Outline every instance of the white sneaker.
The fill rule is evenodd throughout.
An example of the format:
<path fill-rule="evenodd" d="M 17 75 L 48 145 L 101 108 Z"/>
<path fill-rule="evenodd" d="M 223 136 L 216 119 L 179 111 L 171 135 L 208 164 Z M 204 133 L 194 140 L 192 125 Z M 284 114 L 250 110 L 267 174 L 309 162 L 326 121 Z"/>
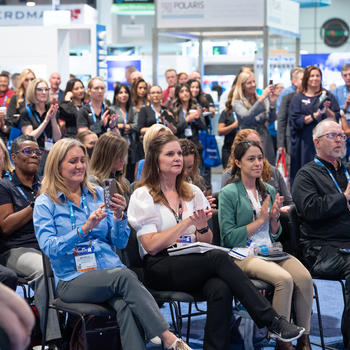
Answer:
<path fill-rule="evenodd" d="M 183 340 L 178 338 L 171 346 L 171 347 L 167 349 L 171 350 L 192 350 Z"/>
<path fill-rule="evenodd" d="M 151 339 L 150 338 L 150 342 L 156 345 L 161 345 L 162 343 L 161 339 L 159 339 L 161 338 L 157 336 L 155 337 Z"/>

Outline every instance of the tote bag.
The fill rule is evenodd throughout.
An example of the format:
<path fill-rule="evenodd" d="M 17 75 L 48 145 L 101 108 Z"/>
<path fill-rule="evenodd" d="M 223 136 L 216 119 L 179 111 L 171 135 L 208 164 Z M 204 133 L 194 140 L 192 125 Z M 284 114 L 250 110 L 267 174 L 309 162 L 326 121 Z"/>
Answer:
<path fill-rule="evenodd" d="M 212 133 L 212 129 L 210 124 L 209 131 L 210 132 L 204 131 L 200 134 L 200 141 L 202 142 L 204 149 L 202 155 L 204 166 L 209 168 L 212 167 L 216 167 L 220 165 L 221 165 L 221 160 L 219 151 L 215 135 Z"/>

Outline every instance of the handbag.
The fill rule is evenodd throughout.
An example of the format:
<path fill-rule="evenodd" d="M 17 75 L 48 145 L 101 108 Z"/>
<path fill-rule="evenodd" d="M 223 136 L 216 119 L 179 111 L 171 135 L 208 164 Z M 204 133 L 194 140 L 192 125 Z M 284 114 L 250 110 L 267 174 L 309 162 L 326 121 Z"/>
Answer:
<path fill-rule="evenodd" d="M 278 169 L 282 176 L 286 184 L 288 185 L 289 179 L 287 169 L 285 153 L 284 151 L 282 152 L 278 152 L 278 155 L 276 164 L 276 168 Z"/>
<path fill-rule="evenodd" d="M 213 134 L 211 124 L 209 126 L 209 132 L 205 131 L 201 131 L 203 132 L 200 134 L 200 141 L 202 142 L 204 149 L 202 153 L 203 162 L 205 167 L 209 168 L 212 167 L 216 167 L 220 165 L 221 165 L 221 160 L 219 151 L 215 135 Z"/>

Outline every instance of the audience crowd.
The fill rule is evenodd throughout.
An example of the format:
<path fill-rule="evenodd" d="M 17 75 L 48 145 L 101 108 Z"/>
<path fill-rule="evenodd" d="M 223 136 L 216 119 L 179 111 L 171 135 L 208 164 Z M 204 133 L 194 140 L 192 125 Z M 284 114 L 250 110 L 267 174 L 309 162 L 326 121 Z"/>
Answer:
<path fill-rule="evenodd" d="M 126 83 L 115 83 L 112 103 L 107 99 L 105 81 L 100 77 L 93 77 L 86 86 L 73 76 L 62 90 L 60 73 L 54 71 L 46 82 L 28 68 L 16 75 L 16 90 L 10 89 L 10 76 L 6 71 L 0 74 L 0 308 L 19 325 L 13 331 L 0 321 L 0 340 L 6 333 L 14 349 L 25 349 L 33 323 L 29 309 L 6 311 L 11 304 L 5 296 L 19 303 L 10 289 L 16 290 L 18 277 L 25 278 L 34 292 L 34 302 L 42 326 L 45 304 L 42 252 L 49 257 L 57 282 L 57 295 L 65 302 L 107 302 L 117 311 L 123 349 L 143 349 L 148 341 L 157 342 L 159 338 L 168 349 L 191 349 L 188 345 L 169 331 L 169 326 L 147 288 L 201 293 L 207 301 L 207 315 L 203 345 L 204 349 L 229 349 L 233 297 L 237 296 L 259 327 L 266 326 L 272 338 L 276 338 L 276 349 L 292 349 L 292 341 L 297 339 L 297 350 L 311 350 L 309 337 L 312 302 L 312 276 L 346 279 L 346 300 L 341 327 L 345 349 L 350 349 L 350 205 L 350 169 L 346 163 L 350 153 L 350 65 L 345 63 L 341 70 L 345 84 L 331 92 L 322 87 L 322 72 L 317 66 L 297 67 L 291 71 L 291 85 L 281 90 L 280 86 L 271 84 L 259 91 L 252 68 L 244 65 L 232 85 L 221 97 L 217 132 L 224 137 L 221 155 L 223 168 L 221 190 L 216 200 L 212 195 L 211 168 L 204 167 L 201 134 L 212 130 L 212 119 L 217 115 L 213 98 L 202 90 L 200 74 L 196 72 L 187 73 L 169 69 L 165 71 L 166 87 L 150 85 L 133 65 L 126 68 Z M 246 248 L 282 241 L 285 250 L 289 252 L 288 212 L 294 204 L 300 221 L 300 261 L 291 255 L 285 260 L 274 262 L 251 256 L 239 260 L 216 248 L 202 254 L 169 256 L 167 249 L 177 244 L 198 242 L 213 243 L 212 216 L 217 209 L 222 246 Z M 125 248 L 132 231 L 136 233 L 144 269 L 144 286 L 116 253 Z M 62 337 L 57 313 L 49 311 L 46 339 L 51 350 L 59 348 Z M 254 286 L 248 278 L 257 278 L 273 284 L 275 291 L 271 304 Z M 115 192 L 107 204 L 103 189 L 107 181 L 115 180 Z M 288 183 L 275 165 L 282 153 L 289 176 Z M 277 124 L 277 139 L 270 132 L 272 124 Z M 292 303 L 294 307 L 294 324 L 290 323 Z"/>

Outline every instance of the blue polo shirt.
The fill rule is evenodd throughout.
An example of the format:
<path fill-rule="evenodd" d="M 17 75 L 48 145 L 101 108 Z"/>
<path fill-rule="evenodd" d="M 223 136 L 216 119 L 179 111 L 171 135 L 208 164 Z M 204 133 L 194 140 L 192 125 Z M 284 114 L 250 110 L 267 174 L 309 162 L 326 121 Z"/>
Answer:
<path fill-rule="evenodd" d="M 15 171 L 13 171 L 10 177 L 2 178 L 0 181 L 0 205 L 9 204 L 13 205 L 14 212 L 20 211 L 28 206 L 30 202 L 34 200 L 40 186 L 39 177 L 35 176 L 33 186 L 29 187 L 23 184 L 17 176 Z M 34 233 L 33 221 L 31 220 L 9 235 L 4 235 L 1 231 L 0 236 L 0 252 L 3 253 L 12 248 L 24 247 L 40 249 Z"/>
<path fill-rule="evenodd" d="M 33 218 L 35 233 L 41 249 L 50 259 L 55 276 L 59 279 L 65 281 L 71 280 L 85 272 L 77 272 L 73 250 L 77 244 L 85 242 L 90 243 L 93 247 L 97 264 L 97 269 L 102 269 L 120 267 L 124 267 L 115 251 L 115 247 L 122 249 L 126 247 L 129 238 L 130 230 L 127 224 L 127 218 L 125 214 L 121 221 L 114 220 L 112 210 L 107 210 L 107 217 L 102 220 L 96 227 L 85 236 L 80 237 L 77 233 L 77 227 L 83 226 L 92 212 L 96 210 L 104 201 L 103 189 L 99 185 L 96 189 L 96 200 L 86 187 L 82 187 L 82 193 L 86 196 L 87 213 L 82 200 L 79 207 L 72 203 L 72 206 L 75 219 L 75 226 L 73 223 L 71 217 L 67 199 L 64 194 L 60 193 L 58 195 L 60 203 L 53 202 L 48 195 L 42 194 L 36 199 Z"/>

